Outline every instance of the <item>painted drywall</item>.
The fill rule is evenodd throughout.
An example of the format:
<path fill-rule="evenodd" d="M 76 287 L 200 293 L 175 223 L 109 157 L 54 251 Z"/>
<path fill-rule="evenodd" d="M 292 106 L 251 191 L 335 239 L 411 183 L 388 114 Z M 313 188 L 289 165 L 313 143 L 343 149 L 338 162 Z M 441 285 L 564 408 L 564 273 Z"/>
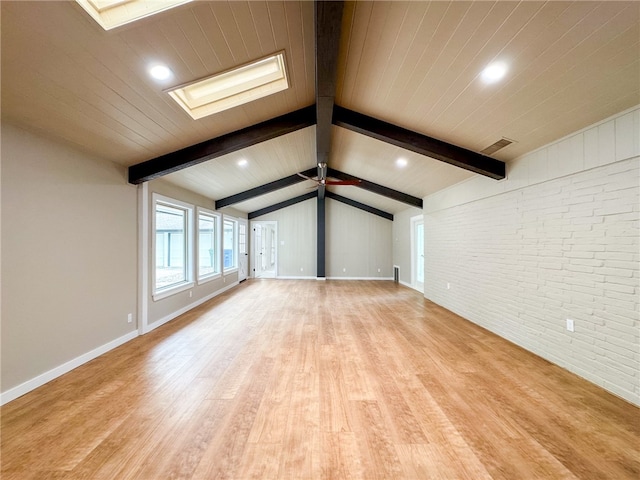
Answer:
<path fill-rule="evenodd" d="M 316 254 L 316 231 L 317 208 L 315 199 L 311 199 L 253 219 L 257 221 L 277 221 L 278 250 L 277 255 L 277 274 L 279 278 L 315 278 L 317 273 Z"/>
<path fill-rule="evenodd" d="M 640 321 L 638 312 L 640 291 L 639 223 L 640 215 L 640 109 L 633 109 L 522 157 L 508 166 L 508 180 L 497 182 L 478 177 L 425 198 L 426 275 L 425 294 L 427 298 L 640 406 Z M 574 320 L 574 333 L 567 330 L 566 319 Z"/>
<path fill-rule="evenodd" d="M 176 317 L 176 316 L 219 292 L 223 291 L 238 282 L 238 274 L 237 269 L 201 284 L 196 282 L 192 288 L 155 301 L 152 295 L 152 286 L 150 280 L 147 295 L 147 303 L 148 307 L 147 322 L 150 328 L 154 327 Z M 148 187 L 149 222 L 147 226 L 150 230 L 153 212 L 153 193 L 157 193 L 169 198 L 190 204 L 196 207 L 202 207 L 215 212 L 213 200 L 170 183 L 165 180 L 160 179 L 149 182 Z M 236 218 L 246 218 L 246 214 L 233 209 L 228 208 L 218 213 Z M 152 239 L 150 234 L 148 247 L 149 257 L 152 260 Z M 154 263 L 149 260 L 148 267 L 148 278 L 152 279 L 151 272 Z"/>
<path fill-rule="evenodd" d="M 399 266 L 399 282 L 407 286 L 411 286 L 412 279 L 411 230 L 411 218 L 424 215 L 422 209 L 416 208 L 410 208 L 394 215 L 392 231 L 393 241 L 393 265 Z"/>
<path fill-rule="evenodd" d="M 393 278 L 392 261 L 392 221 L 377 216 L 333 200 L 328 199 L 326 205 L 326 278 Z"/>
<path fill-rule="evenodd" d="M 392 222 L 382 218 L 327 198 L 326 203 L 326 240 L 325 250 L 327 278 L 393 278 L 392 261 Z M 317 208 L 315 198 L 256 218 L 260 221 L 278 221 L 278 277 L 285 278 L 316 277 L 316 236 Z"/>
<path fill-rule="evenodd" d="M 87 155 L 68 146 L 3 123 L 1 152 L 2 160 L 2 353 L 1 388 L 3 393 L 115 340 L 136 332 L 137 236 L 136 187 L 127 184 L 125 167 Z M 133 323 L 126 322 L 128 313 L 133 313 Z"/>

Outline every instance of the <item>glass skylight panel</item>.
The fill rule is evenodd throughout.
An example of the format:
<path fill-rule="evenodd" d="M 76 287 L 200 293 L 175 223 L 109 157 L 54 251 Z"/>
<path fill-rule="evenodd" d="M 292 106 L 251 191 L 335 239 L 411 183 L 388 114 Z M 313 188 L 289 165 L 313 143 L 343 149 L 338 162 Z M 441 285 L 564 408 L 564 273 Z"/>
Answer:
<path fill-rule="evenodd" d="M 187 85 L 171 90 L 168 93 L 194 120 L 229 109 L 287 89 L 288 82 L 283 51 L 235 69 L 208 77 Z"/>
<path fill-rule="evenodd" d="M 75 0 L 106 30 L 108 30 L 160 12 L 191 1 L 193 0 Z"/>

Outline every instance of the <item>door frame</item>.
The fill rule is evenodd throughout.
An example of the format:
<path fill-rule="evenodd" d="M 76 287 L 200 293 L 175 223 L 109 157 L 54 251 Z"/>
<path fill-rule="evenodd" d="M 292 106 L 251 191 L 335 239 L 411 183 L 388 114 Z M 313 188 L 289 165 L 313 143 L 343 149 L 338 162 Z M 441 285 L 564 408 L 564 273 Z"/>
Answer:
<path fill-rule="evenodd" d="M 424 294 L 424 280 L 421 285 L 417 281 L 417 255 L 420 255 L 416 251 L 417 248 L 416 243 L 416 228 L 418 224 L 423 224 L 423 248 L 424 246 L 424 215 L 418 215 L 410 218 L 410 234 L 411 256 L 411 288 L 412 288 Z M 424 262 L 425 253 L 424 250 L 421 254 Z"/>
<path fill-rule="evenodd" d="M 240 218 L 238 220 L 238 282 L 241 282 L 247 279 L 249 275 L 249 254 L 250 248 L 248 219 Z M 246 252 L 240 252 L 240 230 L 241 226 L 245 226 L 245 244 Z M 245 264 L 244 273 L 241 264 L 244 260 Z"/>
<path fill-rule="evenodd" d="M 273 231 L 275 232 L 274 239 L 272 243 L 275 248 L 275 252 L 273 278 L 277 278 L 278 274 L 278 221 L 251 221 L 249 226 L 250 230 L 250 236 L 251 240 L 250 243 L 252 250 L 258 247 L 255 237 L 255 226 L 271 226 Z M 250 255 L 250 275 L 252 278 L 256 278 L 256 263 L 259 257 L 252 251 L 253 255 Z M 270 276 L 266 278 L 272 278 Z"/>

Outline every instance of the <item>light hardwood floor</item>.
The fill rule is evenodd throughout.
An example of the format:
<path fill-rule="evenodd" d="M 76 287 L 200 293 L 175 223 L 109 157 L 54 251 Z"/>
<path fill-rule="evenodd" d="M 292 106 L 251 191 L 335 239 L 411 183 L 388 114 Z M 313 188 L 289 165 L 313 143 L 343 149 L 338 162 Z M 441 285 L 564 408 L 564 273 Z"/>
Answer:
<path fill-rule="evenodd" d="M 254 280 L 243 284 L 162 327 L 119 348 L 2 407 L 2 479 L 246 479 L 551 479 L 640 479 L 640 409 L 423 299 L 417 292 L 389 282 L 307 281 Z"/>

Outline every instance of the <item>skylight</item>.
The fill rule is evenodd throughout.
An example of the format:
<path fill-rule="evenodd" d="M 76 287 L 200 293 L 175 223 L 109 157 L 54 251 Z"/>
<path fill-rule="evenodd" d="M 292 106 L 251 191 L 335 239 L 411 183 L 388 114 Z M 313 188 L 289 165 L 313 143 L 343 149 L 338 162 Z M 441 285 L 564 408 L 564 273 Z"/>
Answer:
<path fill-rule="evenodd" d="M 287 89 L 288 82 L 283 51 L 229 71 L 214 75 L 172 90 L 167 92 L 194 120 L 229 109 Z"/>
<path fill-rule="evenodd" d="M 108 30 L 160 12 L 191 1 L 193 0 L 75 0 L 106 30 Z"/>

